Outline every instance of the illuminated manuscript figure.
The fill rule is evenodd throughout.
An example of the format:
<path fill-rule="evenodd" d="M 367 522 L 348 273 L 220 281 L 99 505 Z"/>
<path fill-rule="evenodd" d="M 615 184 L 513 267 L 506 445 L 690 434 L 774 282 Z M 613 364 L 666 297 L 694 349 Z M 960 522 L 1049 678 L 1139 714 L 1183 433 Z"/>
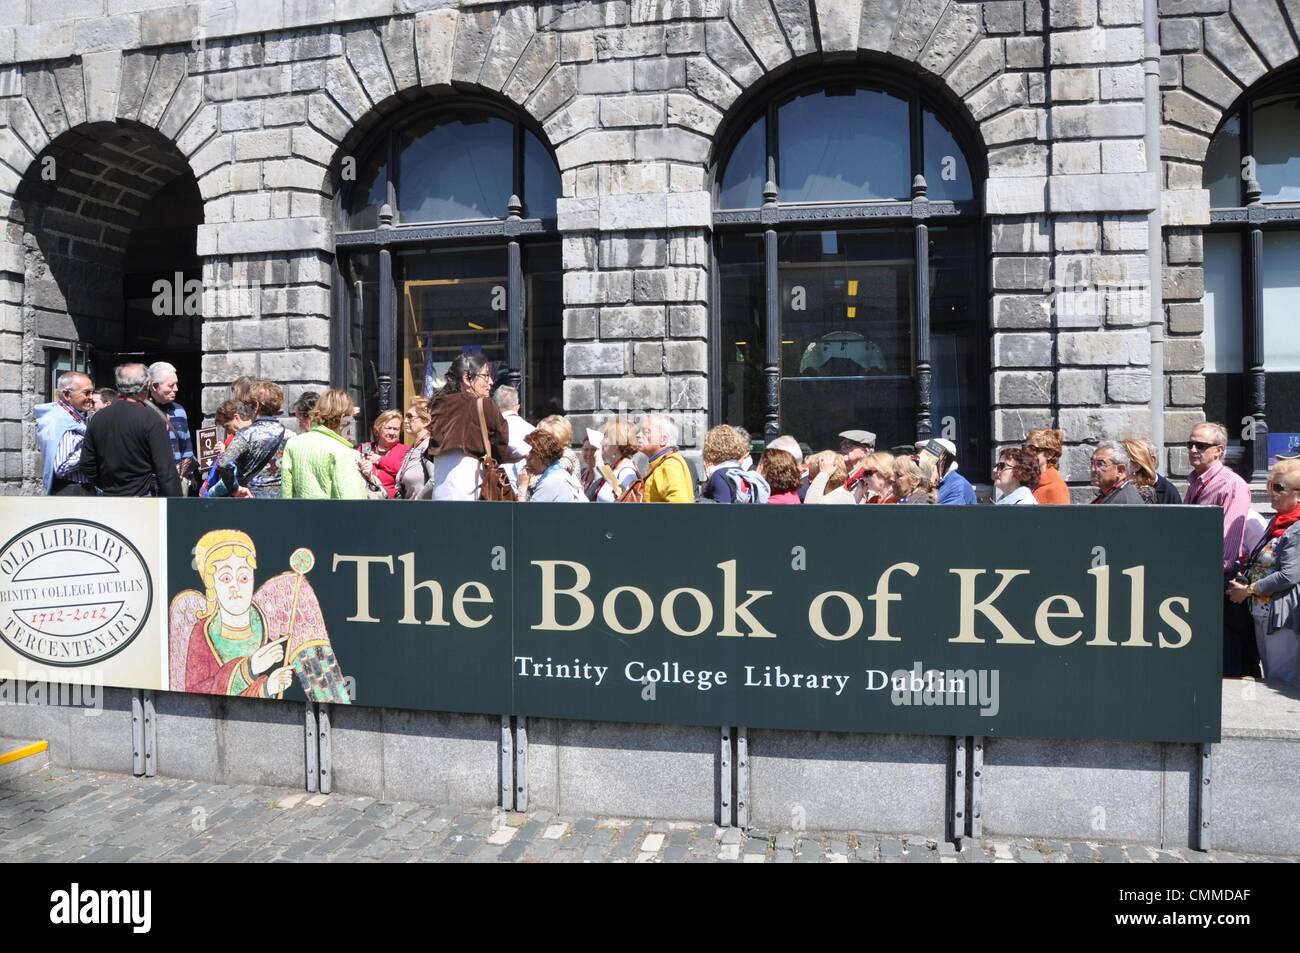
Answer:
<path fill-rule="evenodd" d="M 296 676 L 309 700 L 349 704 L 350 696 L 332 647 L 316 595 L 305 577 L 315 563 L 310 550 L 296 549 L 290 558 L 291 571 L 279 574 L 254 591 L 254 573 L 258 566 L 254 543 L 246 533 L 235 530 L 214 530 L 203 535 L 194 548 L 194 566 L 204 584 L 204 595 L 190 588 L 172 598 L 169 614 L 170 684 L 172 690 L 265 698 L 280 698 Z"/>

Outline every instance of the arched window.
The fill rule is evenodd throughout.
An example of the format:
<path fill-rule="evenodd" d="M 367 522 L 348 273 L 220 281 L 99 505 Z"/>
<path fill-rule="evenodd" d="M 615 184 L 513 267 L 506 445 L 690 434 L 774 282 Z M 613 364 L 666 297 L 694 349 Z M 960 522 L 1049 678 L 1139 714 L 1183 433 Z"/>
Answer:
<path fill-rule="evenodd" d="M 1226 422 L 1233 443 L 1249 443 L 1246 467 L 1255 481 L 1262 482 L 1277 452 L 1294 452 L 1300 445 L 1300 96 L 1294 72 L 1253 90 L 1222 123 L 1207 152 L 1203 179 L 1211 200 L 1211 225 L 1204 237 L 1204 293 L 1205 407 L 1208 419 Z"/>
<path fill-rule="evenodd" d="M 982 239 L 971 165 L 950 122 L 923 95 L 864 73 L 789 88 L 743 114 L 714 171 L 716 267 L 712 404 L 716 421 L 743 426 L 756 436 L 789 433 L 817 448 L 836 447 L 838 431 L 869 428 L 882 448 L 934 435 L 953 438 L 965 466 L 979 475 L 987 452 L 987 329 L 980 268 Z"/>
<path fill-rule="evenodd" d="M 464 96 L 455 103 L 406 112 L 380 130 L 351 169 L 344 165 L 340 231 L 333 378 L 358 392 L 363 409 L 362 432 L 378 412 L 434 390 L 458 353 L 481 353 L 492 361 L 498 380 L 521 388 L 521 399 L 531 415 L 540 416 L 562 410 L 562 271 L 554 209 L 561 190 L 559 171 L 549 150 L 531 129 L 494 105 Z"/>

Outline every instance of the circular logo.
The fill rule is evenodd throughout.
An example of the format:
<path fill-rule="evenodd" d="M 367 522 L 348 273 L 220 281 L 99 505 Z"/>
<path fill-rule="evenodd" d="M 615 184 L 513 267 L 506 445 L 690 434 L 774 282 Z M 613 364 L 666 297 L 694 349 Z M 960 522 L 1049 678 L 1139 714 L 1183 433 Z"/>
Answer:
<path fill-rule="evenodd" d="M 83 667 L 108 659 L 132 643 L 147 621 L 153 600 L 151 575 L 137 548 L 113 529 L 88 520 L 70 519 L 40 523 L 11 538 L 0 550 L 0 641 L 31 661 L 53 666 Z"/>

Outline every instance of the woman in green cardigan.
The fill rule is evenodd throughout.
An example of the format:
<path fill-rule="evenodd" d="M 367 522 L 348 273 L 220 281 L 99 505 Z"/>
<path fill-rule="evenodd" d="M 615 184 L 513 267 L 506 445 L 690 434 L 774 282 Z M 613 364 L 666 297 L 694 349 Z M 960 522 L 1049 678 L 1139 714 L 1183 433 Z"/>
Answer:
<path fill-rule="evenodd" d="M 321 396 L 311 412 L 311 430 L 293 437 L 286 443 L 281 466 L 281 499 L 367 499 L 366 483 L 359 470 L 357 453 L 350 442 L 341 434 L 355 410 L 352 398 L 344 390 L 330 389 Z"/>

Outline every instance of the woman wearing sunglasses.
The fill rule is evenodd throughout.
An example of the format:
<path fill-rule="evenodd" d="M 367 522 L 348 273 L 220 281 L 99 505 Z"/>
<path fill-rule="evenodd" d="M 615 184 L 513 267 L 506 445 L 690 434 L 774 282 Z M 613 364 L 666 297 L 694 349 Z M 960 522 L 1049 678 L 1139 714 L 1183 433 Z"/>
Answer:
<path fill-rule="evenodd" d="M 1300 685 L 1297 661 L 1300 650 L 1300 460 L 1290 459 L 1277 462 L 1269 476 L 1269 495 L 1275 513 L 1260 542 L 1251 554 L 1244 571 L 1228 584 L 1227 595 L 1235 604 L 1251 599 L 1257 646 L 1265 678 L 1293 685 Z"/>
<path fill-rule="evenodd" d="M 1036 456 L 1027 449 L 1017 448 L 1007 448 L 1001 452 L 998 463 L 993 468 L 994 482 L 1001 496 L 995 502 L 999 505 L 1038 505 L 1033 490 L 1039 481 L 1041 469 Z"/>
<path fill-rule="evenodd" d="M 1070 496 L 1068 488 L 1059 472 L 1058 465 L 1062 454 L 1064 434 L 1060 430 L 1045 428 L 1032 431 L 1027 436 L 1024 449 L 1034 455 L 1040 467 L 1040 476 L 1037 484 L 1033 490 L 1033 495 L 1037 503 L 1061 505 L 1070 504 Z"/>

